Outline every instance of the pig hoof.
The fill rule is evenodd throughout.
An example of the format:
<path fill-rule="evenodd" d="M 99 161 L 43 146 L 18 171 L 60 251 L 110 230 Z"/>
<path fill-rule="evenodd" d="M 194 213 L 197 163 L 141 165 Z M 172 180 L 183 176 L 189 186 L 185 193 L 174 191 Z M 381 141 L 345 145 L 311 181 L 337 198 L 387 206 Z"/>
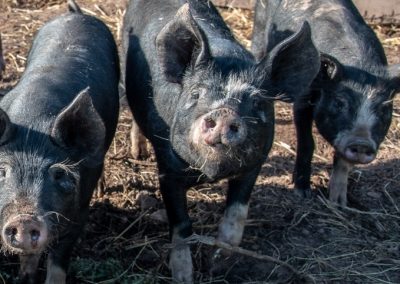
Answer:
<path fill-rule="evenodd" d="M 329 199 L 330 202 L 335 205 L 341 208 L 343 208 L 347 207 L 347 198 L 345 197 L 339 197 L 335 198 L 330 196 Z"/>
<path fill-rule="evenodd" d="M 215 251 L 212 257 L 212 261 L 214 262 L 218 262 L 226 260 L 232 256 L 232 252 L 230 251 L 219 248 L 220 249 L 215 250 Z"/>
<path fill-rule="evenodd" d="M 172 277 L 175 283 L 180 283 L 189 284 L 193 283 L 193 268 L 190 249 L 188 245 L 178 246 L 173 248 L 170 255 L 170 259 L 169 264 L 171 271 Z"/>
<path fill-rule="evenodd" d="M 312 192 L 310 188 L 302 189 L 296 188 L 294 189 L 294 193 L 297 197 L 301 198 L 305 198 L 310 199 L 312 196 Z"/>
<path fill-rule="evenodd" d="M 33 284 L 37 283 L 37 278 L 36 276 L 28 275 L 19 275 L 17 278 L 15 283 L 20 284 Z"/>
<path fill-rule="evenodd" d="M 132 157 L 136 160 L 143 160 L 147 159 L 150 155 L 148 150 L 147 149 L 147 145 L 145 140 L 144 144 L 138 145 L 132 145 L 131 148 L 131 153 Z"/>
<path fill-rule="evenodd" d="M 235 254 L 230 251 L 222 249 L 217 249 L 212 255 L 209 271 L 210 275 L 217 275 L 225 273 L 227 271 L 239 261 L 239 260 L 236 254 Z"/>

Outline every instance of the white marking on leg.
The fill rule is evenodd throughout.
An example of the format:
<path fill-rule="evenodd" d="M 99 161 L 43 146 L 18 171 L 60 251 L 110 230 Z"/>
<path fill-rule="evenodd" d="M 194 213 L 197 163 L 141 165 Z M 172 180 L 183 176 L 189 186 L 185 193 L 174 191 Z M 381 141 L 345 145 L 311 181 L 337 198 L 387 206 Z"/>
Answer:
<path fill-rule="evenodd" d="M 241 242 L 245 225 L 245 222 L 247 218 L 248 212 L 248 204 L 242 204 L 236 203 L 226 209 L 222 221 L 219 226 L 218 240 L 225 242 L 234 246 L 238 246 Z"/>
<path fill-rule="evenodd" d="M 330 178 L 329 187 L 329 199 L 331 202 L 338 203 L 342 206 L 346 206 L 347 202 L 347 195 L 348 175 L 353 165 L 340 158 L 337 158 L 337 161 L 334 166 L 332 174 Z"/>
<path fill-rule="evenodd" d="M 171 250 L 169 262 L 169 266 L 171 270 L 172 277 L 176 282 L 188 284 L 193 283 L 193 267 L 190 248 L 189 245 L 185 244 L 182 238 L 178 236 L 178 234 L 174 232 L 172 239 L 172 244 L 173 246 Z"/>
<path fill-rule="evenodd" d="M 49 256 L 47 268 L 47 272 L 45 284 L 65 284 L 66 280 L 66 273 L 64 269 L 57 265 L 53 263 Z"/>

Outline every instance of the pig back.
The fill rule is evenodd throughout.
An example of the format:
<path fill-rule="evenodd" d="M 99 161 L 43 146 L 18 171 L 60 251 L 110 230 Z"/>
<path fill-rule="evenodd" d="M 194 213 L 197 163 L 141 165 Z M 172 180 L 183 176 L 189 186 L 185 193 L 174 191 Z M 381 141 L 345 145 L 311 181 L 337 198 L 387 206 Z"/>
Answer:
<path fill-rule="evenodd" d="M 42 27 L 37 34 L 29 54 L 25 71 L 16 87 L 1 101 L 0 107 L 6 111 L 12 122 L 18 125 L 36 127 L 44 126 L 48 130 L 47 123 L 31 123 L 36 121 L 45 122 L 50 122 L 77 96 L 79 92 L 88 87 L 95 108 L 102 118 L 107 128 L 116 124 L 118 113 L 118 94 L 119 66 L 117 49 L 112 35 L 106 26 L 96 18 L 78 13 L 68 13 L 51 21 Z M 109 136 L 107 140 L 112 140 Z"/>

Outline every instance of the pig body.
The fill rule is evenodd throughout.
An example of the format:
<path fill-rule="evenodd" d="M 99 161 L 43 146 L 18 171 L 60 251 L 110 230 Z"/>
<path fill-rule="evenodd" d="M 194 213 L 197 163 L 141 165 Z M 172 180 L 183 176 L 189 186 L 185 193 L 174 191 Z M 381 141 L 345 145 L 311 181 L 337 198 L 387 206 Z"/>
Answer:
<path fill-rule="evenodd" d="M 173 278 L 181 282 L 190 283 L 192 279 L 192 263 L 189 246 L 181 240 L 191 235 L 192 231 L 186 203 L 186 189 L 201 182 L 229 178 L 229 186 L 225 213 L 219 228 L 218 239 L 235 246 L 240 243 L 248 210 L 250 194 L 262 164 L 266 158 L 272 144 L 274 129 L 274 117 L 273 100 L 278 98 L 290 100 L 306 90 L 319 68 L 319 56 L 310 39 L 309 27 L 305 23 L 294 36 L 290 37 L 259 62 L 237 42 L 210 1 L 156 1 L 132 0 L 129 4 L 124 20 L 123 35 L 123 44 L 126 69 L 126 94 L 135 119 L 141 130 L 153 145 L 159 168 L 160 188 L 167 211 L 173 245 L 170 257 L 170 266 Z"/>
<path fill-rule="evenodd" d="M 296 192 L 302 196 L 310 196 L 310 185 L 311 163 L 314 147 L 312 132 L 312 124 L 314 120 L 320 134 L 335 148 L 333 171 L 329 182 L 329 199 L 344 206 L 347 201 L 347 176 L 355 163 L 365 164 L 371 162 L 376 156 L 379 146 L 386 134 L 391 122 L 393 97 L 399 90 L 399 66 L 388 66 L 384 51 L 378 39 L 370 27 L 365 22 L 351 1 L 339 0 L 319 0 L 311 1 L 283 0 L 261 0 L 257 2 L 252 50 L 256 57 L 261 57 L 285 38 L 293 34 L 303 21 L 308 21 L 311 27 L 313 40 L 321 55 L 321 66 L 320 71 L 313 83 L 308 94 L 294 104 L 294 116 L 297 134 L 297 155 L 293 178 Z"/>
<path fill-rule="evenodd" d="M 21 266 L 20 273 L 20 281 L 28 283 L 36 283 L 35 275 L 40 255 L 45 251 L 49 252 L 47 270 L 46 283 L 65 283 L 67 267 L 72 249 L 77 239 L 81 234 L 88 213 L 91 196 L 102 171 L 104 156 L 113 138 L 117 122 L 119 106 L 118 86 L 119 76 L 118 54 L 114 40 L 108 28 L 100 21 L 93 17 L 82 14 L 72 1 L 70 5 L 71 12 L 60 16 L 44 25 L 37 34 L 29 54 L 25 71 L 17 85 L 0 101 L 0 182 L 1 186 L 0 199 L 0 222 L 2 245 L 2 250 L 20 255 Z"/>

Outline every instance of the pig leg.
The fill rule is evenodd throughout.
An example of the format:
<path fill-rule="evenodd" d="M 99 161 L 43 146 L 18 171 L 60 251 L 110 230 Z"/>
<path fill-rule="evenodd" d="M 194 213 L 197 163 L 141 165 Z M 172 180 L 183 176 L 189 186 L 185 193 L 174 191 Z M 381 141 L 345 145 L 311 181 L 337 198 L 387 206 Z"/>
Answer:
<path fill-rule="evenodd" d="M 173 178 L 172 174 L 160 174 L 160 188 L 166 208 L 168 217 L 171 237 L 173 246 L 171 250 L 169 264 L 172 276 L 174 280 L 180 283 L 193 283 L 193 271 L 191 254 L 189 245 L 184 243 L 183 240 L 192 234 L 191 222 L 188 213 L 187 207 L 186 190 L 182 184 L 177 180 Z M 162 169 L 160 167 L 160 173 L 162 173 Z"/>
<path fill-rule="evenodd" d="M 147 142 L 145 137 L 141 131 L 137 124 L 134 120 L 132 120 L 130 136 L 131 144 L 131 154 L 134 159 L 145 158 L 147 158 L 149 155 L 147 148 Z"/>
<path fill-rule="evenodd" d="M 352 164 L 339 157 L 335 154 L 332 176 L 331 174 L 329 185 L 329 200 L 332 202 L 337 203 L 344 207 L 347 202 L 347 191 L 348 177 L 349 173 L 353 166 Z"/>
<path fill-rule="evenodd" d="M 193 283 L 193 267 L 190 248 L 189 245 L 185 244 L 182 239 L 179 235 L 179 233 L 174 233 L 172 237 L 172 247 L 170 255 L 169 266 L 171 270 L 172 278 L 180 283 Z"/>
<path fill-rule="evenodd" d="M 253 188 L 260 169 L 258 166 L 256 169 L 240 177 L 229 180 L 229 185 L 228 189 L 226 210 L 219 226 L 218 239 L 220 241 L 225 242 L 233 246 L 238 246 L 241 242 L 247 217 L 249 204 L 248 205 L 251 194 Z"/>
<path fill-rule="evenodd" d="M 295 188 L 295 193 L 301 197 L 311 197 L 310 177 L 311 173 L 311 164 L 314 148 L 314 142 L 312 134 L 313 110 L 312 106 L 305 102 L 300 102 L 294 105 L 294 119 L 296 128 L 297 142 L 297 146 L 295 168 L 293 175 L 294 186 Z"/>
<path fill-rule="evenodd" d="M 50 252 L 48 256 L 47 267 L 47 272 L 45 284 L 66 284 L 66 271 L 67 273 L 70 258 L 73 248 L 77 241 L 80 235 L 83 230 L 83 224 L 85 223 L 87 216 L 87 212 L 83 212 L 80 215 L 81 219 L 81 223 L 76 223 L 67 227 L 65 231 L 69 233 L 62 236 L 54 247 Z"/>
<path fill-rule="evenodd" d="M 66 269 L 65 269 L 61 266 L 55 263 L 49 258 L 47 268 L 47 272 L 45 284 L 51 284 L 62 283 L 60 284 L 66 283 Z"/>
<path fill-rule="evenodd" d="M 38 266 L 40 258 L 40 254 L 32 254 L 28 255 L 20 255 L 19 258 L 20 262 L 19 281 L 22 283 L 32 284 L 36 283 L 36 273 Z"/>

